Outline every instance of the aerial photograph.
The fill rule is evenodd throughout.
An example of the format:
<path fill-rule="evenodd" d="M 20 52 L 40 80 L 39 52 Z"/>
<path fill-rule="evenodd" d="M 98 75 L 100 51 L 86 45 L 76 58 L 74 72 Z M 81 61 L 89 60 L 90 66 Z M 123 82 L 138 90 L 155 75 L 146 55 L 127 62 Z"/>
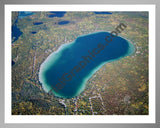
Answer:
<path fill-rule="evenodd" d="M 11 66 L 12 81 L 11 86 L 12 91 L 11 104 L 12 115 L 149 115 L 149 41 L 148 37 L 149 29 L 149 13 L 146 11 L 77 11 L 12 11 L 11 32 L 12 39 L 11 46 L 12 53 Z"/>

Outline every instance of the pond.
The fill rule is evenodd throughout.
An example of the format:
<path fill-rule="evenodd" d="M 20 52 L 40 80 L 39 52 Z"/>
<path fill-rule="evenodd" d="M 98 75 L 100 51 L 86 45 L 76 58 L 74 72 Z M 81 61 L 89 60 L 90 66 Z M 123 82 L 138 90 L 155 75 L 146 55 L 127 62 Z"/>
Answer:
<path fill-rule="evenodd" d="M 38 32 L 35 31 L 33 31 L 29 33 L 35 34 Z"/>
<path fill-rule="evenodd" d="M 110 12 L 93 12 L 96 14 L 113 14 Z"/>
<path fill-rule="evenodd" d="M 18 19 L 20 19 L 24 18 L 28 16 L 30 16 L 36 13 L 29 11 L 19 11 L 19 14 Z"/>
<path fill-rule="evenodd" d="M 62 11 L 53 11 L 49 12 L 52 13 L 48 15 L 49 18 L 58 17 L 63 17 L 66 12 Z"/>
<path fill-rule="evenodd" d="M 33 25 L 39 25 L 43 24 L 43 22 L 33 22 Z"/>
<path fill-rule="evenodd" d="M 57 23 L 59 24 L 57 25 L 63 25 L 71 23 L 68 21 L 61 21 Z"/>
<path fill-rule="evenodd" d="M 18 39 L 23 33 L 17 26 L 17 20 L 13 26 L 12 24 L 12 43 L 14 43 L 17 39 L 18 41 Z"/>

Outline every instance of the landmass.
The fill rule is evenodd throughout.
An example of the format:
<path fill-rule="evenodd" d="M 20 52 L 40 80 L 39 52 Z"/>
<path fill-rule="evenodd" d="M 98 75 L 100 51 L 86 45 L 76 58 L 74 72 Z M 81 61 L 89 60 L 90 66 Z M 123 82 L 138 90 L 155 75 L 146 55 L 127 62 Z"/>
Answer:
<path fill-rule="evenodd" d="M 22 33 L 15 42 L 12 43 L 12 110 L 12 115 L 148 115 L 148 106 L 149 108 L 148 99 L 148 57 L 149 59 L 148 50 L 148 12 L 113 12 L 110 14 L 96 14 L 93 12 L 67 12 L 62 15 L 64 16 L 55 16 L 54 12 L 34 12 L 34 14 L 25 17 L 18 20 L 16 24 Z M 73 98 L 65 99 L 57 97 L 51 92 L 46 93 L 42 87 L 42 85 L 39 81 L 38 73 L 39 73 L 40 66 L 49 55 L 56 50 L 63 44 L 67 44 L 74 41 L 78 36 L 101 31 L 112 31 L 119 23 L 123 23 L 127 25 L 127 29 L 119 35 L 132 42 L 136 49 L 135 54 L 110 63 L 106 64 L 99 70 L 87 81 L 85 90 L 79 95 Z M 14 25 L 18 16 L 18 12 L 12 12 L 12 25 Z M 35 22 L 42 22 L 44 24 L 34 25 Z M 70 21 L 68 22 L 61 22 L 63 21 Z"/>

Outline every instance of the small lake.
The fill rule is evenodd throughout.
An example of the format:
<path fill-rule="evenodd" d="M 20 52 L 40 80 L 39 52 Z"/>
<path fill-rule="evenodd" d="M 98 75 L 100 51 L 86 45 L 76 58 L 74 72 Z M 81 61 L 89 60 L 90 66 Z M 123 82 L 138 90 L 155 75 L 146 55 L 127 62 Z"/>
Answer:
<path fill-rule="evenodd" d="M 24 33 L 22 32 L 21 31 L 17 26 L 17 20 L 13 26 L 12 24 L 12 43 L 14 43 L 17 39 L 18 41 L 18 38 Z"/>
<path fill-rule="evenodd" d="M 93 12 L 96 14 L 113 14 L 110 12 Z"/>
<path fill-rule="evenodd" d="M 63 17 L 66 12 L 64 11 L 50 11 L 51 14 L 48 15 L 49 18 L 58 17 Z"/>
<path fill-rule="evenodd" d="M 40 69 L 39 76 L 39 80 L 42 85 L 43 89 L 47 92 L 52 91 L 55 95 L 56 96 L 66 98 L 71 98 L 77 96 L 82 92 L 83 92 L 86 86 L 86 82 L 90 79 L 95 72 L 101 68 L 104 64 L 112 62 L 120 59 L 126 56 L 133 54 L 135 50 L 133 45 L 125 39 L 121 37 L 117 37 L 113 38 L 112 42 L 108 43 L 106 42 L 105 38 L 111 34 L 107 32 L 96 32 L 98 33 L 94 33 L 78 37 L 74 42 L 67 44 L 62 45 L 56 52 L 54 52 L 47 57 L 45 61 L 41 64 Z"/>
<path fill-rule="evenodd" d="M 33 34 L 36 34 L 38 32 L 35 31 L 33 31 L 29 33 Z"/>
<path fill-rule="evenodd" d="M 61 21 L 57 23 L 59 24 L 57 25 L 63 25 L 71 23 L 68 21 Z"/>
<path fill-rule="evenodd" d="M 43 24 L 43 22 L 34 22 L 33 25 L 39 25 Z"/>
<path fill-rule="evenodd" d="M 18 18 L 20 19 L 24 18 L 28 16 L 30 16 L 34 14 L 36 14 L 30 11 L 19 11 L 19 15 Z"/>
<path fill-rule="evenodd" d="M 12 67 L 15 63 L 12 59 Z"/>

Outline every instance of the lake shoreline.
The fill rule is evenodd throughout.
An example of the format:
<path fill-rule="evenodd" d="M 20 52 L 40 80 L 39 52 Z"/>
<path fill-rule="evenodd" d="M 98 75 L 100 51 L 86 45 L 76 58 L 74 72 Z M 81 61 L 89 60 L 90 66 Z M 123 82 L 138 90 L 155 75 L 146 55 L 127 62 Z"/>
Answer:
<path fill-rule="evenodd" d="M 50 64 L 52 65 L 54 63 L 52 62 L 53 60 L 56 64 L 56 60 L 60 59 L 59 58 L 59 55 L 57 56 L 56 54 L 60 54 L 61 56 L 61 53 L 60 52 L 74 45 L 77 40 L 81 38 L 86 37 L 86 36 L 95 34 L 95 35 L 100 33 L 104 33 L 102 32 L 97 32 L 95 33 L 89 34 L 80 36 L 72 42 L 68 44 L 64 44 L 59 47 L 58 50 L 50 54 L 42 64 L 41 63 L 39 75 L 39 80 L 42 85 L 43 89 L 47 92 L 52 91 L 55 95 L 56 96 L 64 98 L 71 98 L 69 95 L 69 97 L 61 95 L 54 90 L 51 85 L 47 85 L 46 82 L 47 81 L 44 77 L 44 76 L 43 72 L 48 69 L 45 68 L 51 65 Z M 79 95 L 85 88 L 86 82 L 92 77 L 94 73 L 98 71 L 101 67 L 107 63 L 109 63 L 120 59 L 126 56 L 132 55 L 135 50 L 134 47 L 131 43 L 127 41 L 129 45 L 129 48 L 125 55 L 118 57 L 120 58 L 112 59 L 113 60 L 109 61 L 108 60 L 103 62 L 96 67 L 84 78 L 83 79 L 81 83 L 81 88 L 80 86 L 75 96 Z M 120 36 L 119 38 L 121 38 Z"/>

